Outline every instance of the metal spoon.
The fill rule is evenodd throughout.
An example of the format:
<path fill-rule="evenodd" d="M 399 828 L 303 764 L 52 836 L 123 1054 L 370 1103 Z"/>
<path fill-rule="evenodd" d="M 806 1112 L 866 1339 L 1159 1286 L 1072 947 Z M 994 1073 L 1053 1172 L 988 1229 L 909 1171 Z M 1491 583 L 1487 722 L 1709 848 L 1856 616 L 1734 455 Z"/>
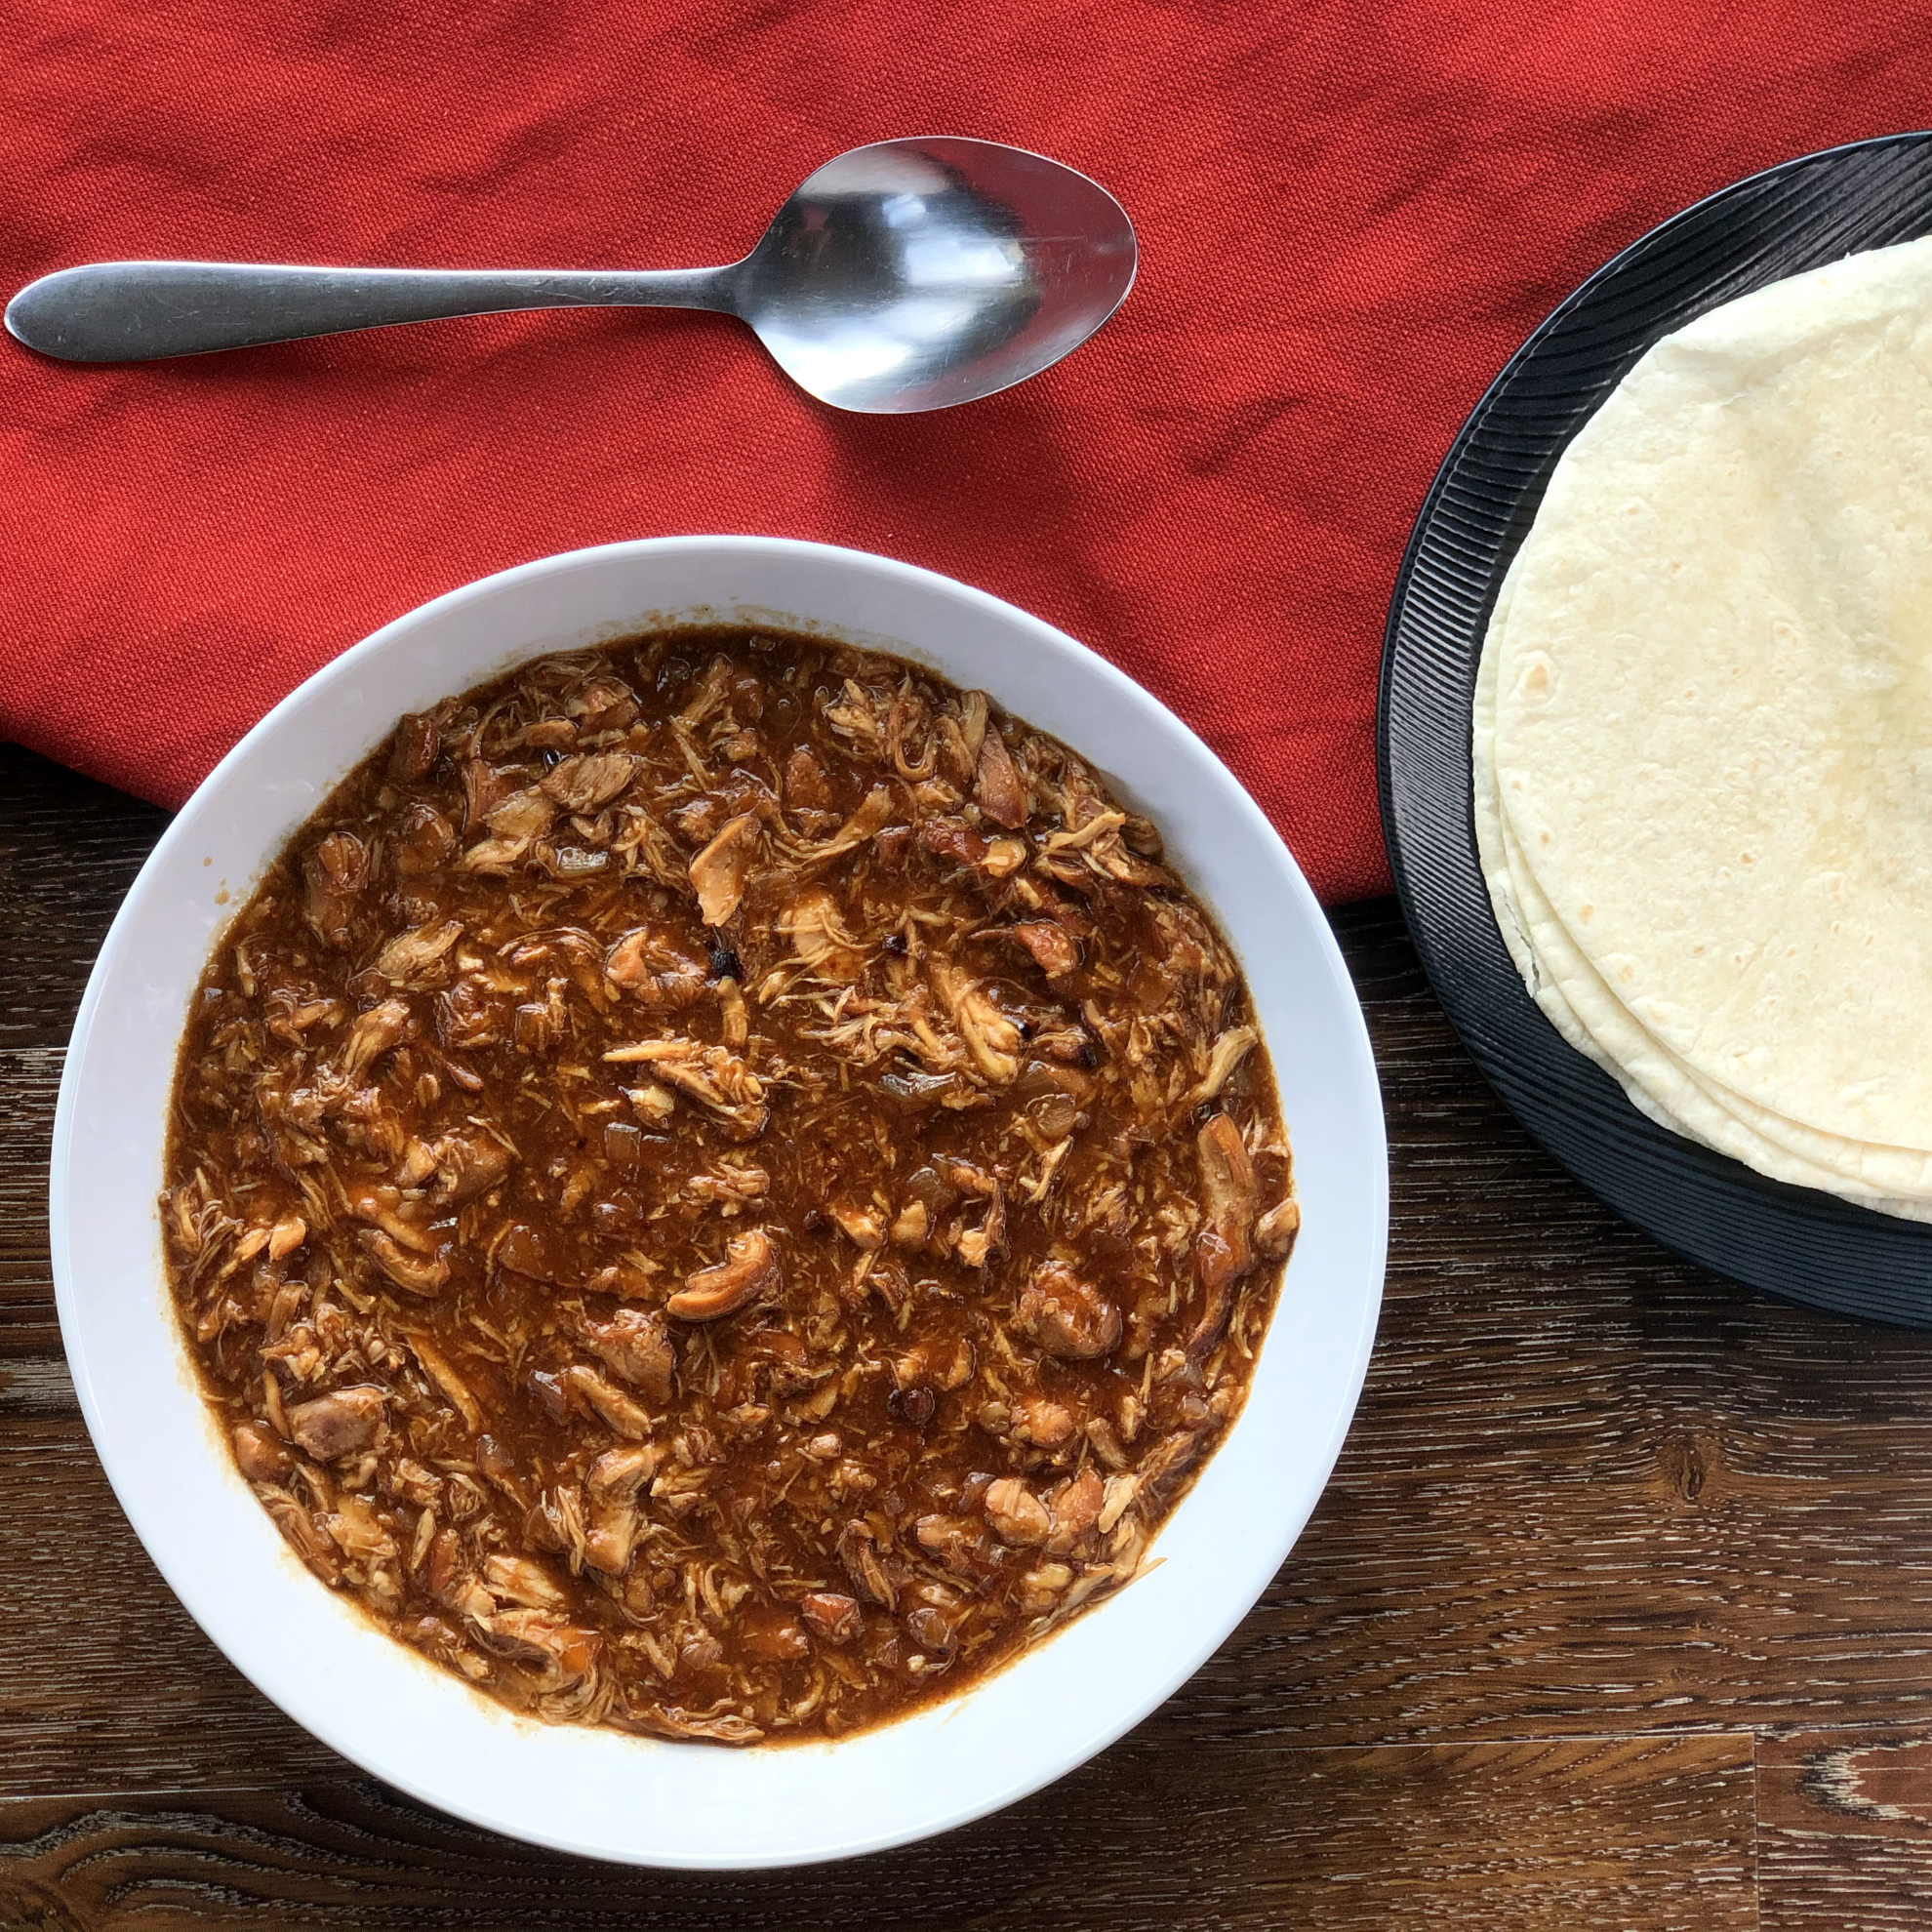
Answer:
<path fill-rule="evenodd" d="M 748 256 L 725 266 L 679 271 L 460 271 L 175 262 L 103 262 L 64 269 L 28 284 L 6 306 L 5 327 L 25 345 L 51 357 L 79 362 L 146 361 L 375 327 L 500 311 L 581 306 L 673 306 L 733 313 L 748 324 L 785 374 L 820 400 L 846 410 L 888 415 L 946 407 L 994 393 L 1048 368 L 1098 330 L 1127 295 L 1137 268 L 1133 226 L 1116 201 L 1089 178 L 1035 153 L 980 140 L 935 137 L 885 141 L 856 148 L 819 167 L 790 197 Z"/>

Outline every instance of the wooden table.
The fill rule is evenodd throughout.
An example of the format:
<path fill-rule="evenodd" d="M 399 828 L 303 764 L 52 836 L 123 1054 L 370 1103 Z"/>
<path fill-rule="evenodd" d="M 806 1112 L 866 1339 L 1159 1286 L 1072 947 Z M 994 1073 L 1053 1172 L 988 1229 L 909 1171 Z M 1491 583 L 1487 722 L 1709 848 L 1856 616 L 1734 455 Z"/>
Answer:
<path fill-rule="evenodd" d="M 1287 1565 L 1224 1650 L 1162 1710 L 1088 1767 L 1001 1815 L 924 1846 L 809 1872 L 691 1877 L 606 1868 L 528 1849 L 440 1818 L 361 1776 L 288 1721 L 231 1670 L 176 1604 L 133 1538 L 95 1461 L 62 1362 L 47 1260 L 45 1159 L 63 1043 L 94 950 L 164 816 L 9 747 L 0 747 L 0 1927 L 230 1926 L 805 1928 L 1323 1927 L 1903 1928 L 1932 1913 L 1932 1337 L 1862 1328 L 1772 1304 L 1676 1262 L 1611 1217 L 1527 1142 L 1464 1056 L 1422 979 L 1391 902 L 1337 913 L 1384 1071 L 1393 1167 L 1394 1230 L 1382 1332 L 1355 1426 L 1326 1497 Z"/>

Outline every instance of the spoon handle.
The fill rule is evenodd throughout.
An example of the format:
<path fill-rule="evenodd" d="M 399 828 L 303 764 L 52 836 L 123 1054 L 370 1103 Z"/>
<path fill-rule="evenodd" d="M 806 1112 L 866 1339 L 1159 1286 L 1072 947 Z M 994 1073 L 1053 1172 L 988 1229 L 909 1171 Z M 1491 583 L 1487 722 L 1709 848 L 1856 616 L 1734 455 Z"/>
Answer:
<path fill-rule="evenodd" d="M 654 271 L 481 271 L 303 266 L 194 262 L 125 262 L 88 264 L 58 271 L 27 285 L 6 306 L 5 326 L 21 343 L 50 357 L 78 362 L 146 361 L 377 327 L 493 312 L 573 306 L 669 306 L 730 311 L 731 268 Z"/>

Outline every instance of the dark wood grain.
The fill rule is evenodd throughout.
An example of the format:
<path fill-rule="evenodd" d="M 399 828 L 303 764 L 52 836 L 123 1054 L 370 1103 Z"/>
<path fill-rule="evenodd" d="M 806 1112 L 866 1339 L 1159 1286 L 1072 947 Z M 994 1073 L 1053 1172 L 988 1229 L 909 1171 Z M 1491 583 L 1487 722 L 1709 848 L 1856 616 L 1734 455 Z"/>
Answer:
<path fill-rule="evenodd" d="M 94 956 L 127 887 L 167 822 L 167 814 L 109 788 L 70 775 L 11 745 L 0 745 L 0 952 L 9 997 L 0 1017 L 0 1045 L 43 1047 L 61 1043 Z"/>
<path fill-rule="evenodd" d="M 1763 1861 L 1763 1924 L 1824 1924 L 1835 1892 L 1889 1928 L 1932 1888 L 1932 1824 L 1820 1805 L 1830 1751 L 1932 1734 L 1932 1337 L 1858 1327 L 1762 1300 L 1673 1260 L 1595 1204 L 1524 1138 L 1472 1068 L 1429 995 L 1389 902 L 1336 914 L 1382 1065 L 1393 1160 L 1394 1224 L 1386 1313 L 1362 1406 L 1332 1486 L 1291 1559 L 1223 1652 L 1128 1740 L 1026 1805 L 934 1844 L 780 1881 L 615 1875 L 460 1830 L 368 1787 L 240 1680 L 171 1599 L 115 1507 L 87 1441 L 59 1349 L 44 1226 L 45 1157 L 62 1044 L 97 945 L 161 816 L 10 748 L 0 756 L 0 1834 L 13 1846 L 0 1925 L 188 1922 L 393 1924 L 1755 1924 L 1752 1853 Z"/>
<path fill-rule="evenodd" d="M 1725 1932 L 1753 1925 L 1750 1741 L 1687 1739 L 1273 1751 L 1252 1745 L 1175 1754 L 1139 1741 L 937 1848 L 913 1848 L 809 1872 L 699 1875 L 616 1871 L 522 1849 L 438 1817 L 368 1782 L 135 1800 L 37 1799 L 0 1805 L 0 1925 L 148 1927 L 189 1922 L 230 1926 L 670 1928 L 875 1928 L 1017 1926 L 1164 1932 L 1175 1926 L 1342 1928 L 1460 1925 L 1499 1932 L 1566 1932 L 1586 1924 L 1657 1932 Z M 1274 1801 L 1254 1803 L 1264 1779 Z"/>
<path fill-rule="evenodd" d="M 48 1261 L 45 1217 L 46 1156 L 62 1056 L 57 1046 L 0 1046 L 0 1419 L 14 1412 L 9 1392 L 20 1386 L 9 1374 L 27 1361 L 37 1365 L 33 1372 L 43 1382 L 61 1359 Z M 12 949 L 0 951 L 0 987 L 12 1001 Z M 9 882 L 0 870 L 0 895 Z"/>
<path fill-rule="evenodd" d="M 1758 1758 L 1758 1828 L 1762 1925 L 1770 1932 L 1899 1932 L 1932 1920 L 1932 1731 L 1892 1728 L 1872 1731 L 1790 1734 L 1761 1744 Z"/>
<path fill-rule="evenodd" d="M 76 1416 L 33 1416 L 34 1377 L 0 1392 L 0 1618 L 15 1635 L 0 1653 L 0 1793 L 141 1790 L 279 1782 L 343 1770 L 342 1761 L 281 1714 L 226 1663 L 167 1590 L 120 1512 Z M 0 1376 L 18 1376 L 19 1364 L 7 1363 Z"/>

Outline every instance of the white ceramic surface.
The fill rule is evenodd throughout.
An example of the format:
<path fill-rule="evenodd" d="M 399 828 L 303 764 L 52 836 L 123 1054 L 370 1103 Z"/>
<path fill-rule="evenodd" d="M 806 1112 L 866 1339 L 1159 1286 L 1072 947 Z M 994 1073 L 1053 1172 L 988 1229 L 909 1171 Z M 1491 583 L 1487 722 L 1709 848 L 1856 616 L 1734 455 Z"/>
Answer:
<path fill-rule="evenodd" d="M 581 1854 L 669 1867 L 755 1867 L 831 1859 L 912 1840 L 994 1810 L 1071 1769 L 1140 1720 L 1198 1668 L 1249 1608 L 1280 1565 L 1323 1488 L 1356 1403 L 1379 1310 L 1387 1228 L 1386 1150 L 1377 1081 L 1360 1013 L 1330 931 L 1293 861 L 1257 807 L 1202 744 L 1147 694 L 1077 643 L 1008 604 L 919 569 L 856 552 L 760 538 L 640 541 L 543 559 L 452 592 L 394 622 L 341 657 L 275 708 L 215 770 L 170 827 L 137 880 L 101 953 L 76 1023 L 55 1125 L 51 1193 L 54 1267 L 63 1339 L 86 1419 L 120 1502 L 172 1589 L 228 1658 L 299 1723 L 376 1776 L 478 1825 Z M 1294 1149 L 1304 1223 L 1245 1412 L 1154 1546 L 1159 1565 L 1007 1670 L 955 1701 L 840 1743 L 738 1751 L 539 1724 L 508 1714 L 376 1630 L 300 1566 L 234 1469 L 199 1395 L 164 1285 L 156 1203 L 174 1059 L 190 993 L 218 933 L 287 836 L 397 719 L 530 655 L 610 636 L 672 616 L 791 624 L 895 647 L 1073 745 L 1162 826 L 1172 859 L 1216 912 L 1241 957 L 1273 1058 Z"/>

